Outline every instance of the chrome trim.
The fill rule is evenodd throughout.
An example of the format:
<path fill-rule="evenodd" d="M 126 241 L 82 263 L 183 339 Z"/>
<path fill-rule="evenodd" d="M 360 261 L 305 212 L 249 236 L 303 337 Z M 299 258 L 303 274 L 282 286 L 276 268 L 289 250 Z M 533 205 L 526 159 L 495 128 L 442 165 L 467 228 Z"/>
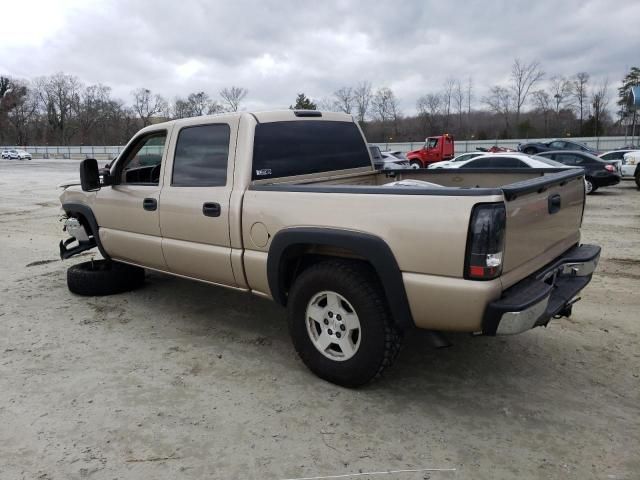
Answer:
<path fill-rule="evenodd" d="M 549 300 L 549 295 L 543 299 L 543 300 L 520 312 L 507 312 L 503 314 L 496 330 L 496 335 L 511 335 L 518 334 L 533 328 L 538 320 L 545 312 L 547 308 Z"/>

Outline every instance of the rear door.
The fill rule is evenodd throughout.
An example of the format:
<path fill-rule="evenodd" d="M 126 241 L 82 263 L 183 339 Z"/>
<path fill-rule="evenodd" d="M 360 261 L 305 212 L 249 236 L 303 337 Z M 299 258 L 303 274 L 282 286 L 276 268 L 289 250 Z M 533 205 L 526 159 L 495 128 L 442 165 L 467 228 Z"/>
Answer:
<path fill-rule="evenodd" d="M 236 285 L 231 264 L 231 249 L 229 225 L 229 207 L 233 181 L 233 170 L 238 122 L 238 118 L 224 120 L 214 123 L 200 124 L 196 118 L 190 124 L 175 127 L 169 147 L 169 157 L 164 179 L 164 187 L 161 193 L 160 228 L 162 232 L 162 250 L 170 272 L 223 285 Z"/>

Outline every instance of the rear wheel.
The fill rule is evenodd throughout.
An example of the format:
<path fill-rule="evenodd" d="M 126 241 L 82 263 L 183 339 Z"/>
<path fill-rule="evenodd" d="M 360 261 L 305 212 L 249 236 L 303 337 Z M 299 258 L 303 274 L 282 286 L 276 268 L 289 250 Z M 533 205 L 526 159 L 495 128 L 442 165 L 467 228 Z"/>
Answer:
<path fill-rule="evenodd" d="M 592 193 L 596 190 L 595 189 L 591 180 L 587 179 L 585 179 L 585 192 L 587 195 Z"/>
<path fill-rule="evenodd" d="M 536 150 L 533 148 L 525 148 L 523 152 L 524 153 L 530 155 L 532 155 L 536 153 Z"/>
<path fill-rule="evenodd" d="M 393 324 L 383 291 L 377 279 L 367 267 L 356 263 L 335 260 L 319 263 L 306 270 L 297 278 L 289 295 L 288 313 L 289 328 L 295 348 L 306 366 L 318 376 L 333 383 L 348 387 L 358 387 L 375 379 L 395 360 L 401 345 L 401 333 Z"/>
<path fill-rule="evenodd" d="M 635 175 L 635 182 L 636 184 L 638 189 L 640 189 L 640 171 L 637 171 Z"/>
<path fill-rule="evenodd" d="M 70 291 L 78 295 L 91 296 L 102 296 L 125 292 L 138 288 L 143 285 L 145 277 L 145 272 L 143 268 L 132 266 L 118 262 L 106 260 L 93 260 L 71 266 L 67 271 L 67 284 Z"/>
<path fill-rule="evenodd" d="M 410 165 L 412 169 L 418 169 L 423 168 L 423 167 L 420 161 L 416 160 L 411 160 L 410 163 Z"/>

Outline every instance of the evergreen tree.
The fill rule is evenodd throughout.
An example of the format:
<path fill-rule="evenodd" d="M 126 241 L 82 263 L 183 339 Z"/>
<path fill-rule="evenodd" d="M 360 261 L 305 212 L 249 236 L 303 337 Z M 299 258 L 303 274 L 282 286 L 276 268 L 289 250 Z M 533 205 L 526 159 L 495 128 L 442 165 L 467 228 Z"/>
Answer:
<path fill-rule="evenodd" d="M 297 110 L 317 110 L 317 105 L 303 93 L 299 93 L 297 96 L 295 105 L 289 107 L 290 109 Z"/>

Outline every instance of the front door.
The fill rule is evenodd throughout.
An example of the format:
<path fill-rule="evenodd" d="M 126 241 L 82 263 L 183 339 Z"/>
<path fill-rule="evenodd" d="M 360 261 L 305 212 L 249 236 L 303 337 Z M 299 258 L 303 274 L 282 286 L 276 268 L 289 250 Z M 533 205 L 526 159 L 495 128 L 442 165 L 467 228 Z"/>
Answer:
<path fill-rule="evenodd" d="M 237 120 L 230 120 L 212 124 L 203 124 L 201 119 L 194 118 L 190 123 L 174 130 L 169 148 L 167 167 L 164 177 L 164 185 L 161 194 L 160 228 L 163 236 L 162 249 L 170 272 L 222 285 L 237 286 L 231 264 L 231 248 L 229 224 L 229 207 L 233 181 L 233 161 L 235 149 L 237 130 Z"/>
<path fill-rule="evenodd" d="M 116 184 L 103 187 L 98 191 L 94 209 L 100 229 L 100 239 L 108 254 L 115 259 L 162 270 L 166 269 L 161 247 L 161 234 L 159 222 L 159 202 L 163 169 L 163 161 L 169 131 L 165 128 L 141 134 L 130 142 L 111 170 L 111 174 L 115 179 Z"/>

